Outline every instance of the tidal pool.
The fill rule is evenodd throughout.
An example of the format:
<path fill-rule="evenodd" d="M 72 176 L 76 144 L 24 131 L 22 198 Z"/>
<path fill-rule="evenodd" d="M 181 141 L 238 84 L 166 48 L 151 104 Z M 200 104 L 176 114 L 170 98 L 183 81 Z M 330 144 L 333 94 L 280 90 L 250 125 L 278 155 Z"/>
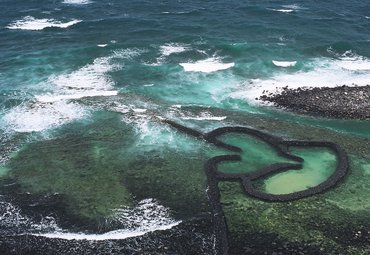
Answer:
<path fill-rule="evenodd" d="M 303 148 L 293 147 L 291 150 L 293 154 L 299 156 L 304 159 L 303 168 L 299 170 L 292 170 L 277 174 L 269 178 L 264 181 L 265 186 L 264 188 L 266 193 L 277 194 L 286 194 L 300 191 L 316 186 L 325 181 L 334 173 L 336 166 L 336 155 L 329 150 L 321 148 Z"/>

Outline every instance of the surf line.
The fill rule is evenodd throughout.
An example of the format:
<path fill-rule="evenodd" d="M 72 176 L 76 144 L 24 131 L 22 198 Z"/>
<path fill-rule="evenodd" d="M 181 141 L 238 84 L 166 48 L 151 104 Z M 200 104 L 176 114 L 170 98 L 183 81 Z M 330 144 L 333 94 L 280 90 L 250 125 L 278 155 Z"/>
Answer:
<path fill-rule="evenodd" d="M 222 162 L 242 161 L 241 155 L 233 154 L 217 156 L 208 159 L 203 167 L 207 177 L 207 195 L 211 206 L 214 231 L 214 246 L 216 255 L 224 255 L 228 254 L 228 229 L 225 217 L 220 201 L 220 191 L 218 183 L 224 181 L 240 182 L 246 195 L 268 202 L 288 202 L 311 196 L 325 192 L 334 187 L 347 175 L 349 168 L 348 157 L 346 153 L 338 144 L 327 141 L 309 141 L 287 140 L 250 128 L 238 126 L 221 127 L 207 133 L 200 132 L 167 119 L 162 119 L 161 121 L 182 132 L 197 138 L 213 144 L 218 147 L 226 149 L 232 152 L 238 153 L 243 152 L 241 148 L 220 141 L 217 137 L 224 134 L 231 133 L 237 133 L 251 135 L 268 143 L 275 149 L 280 156 L 290 160 L 296 161 L 298 163 L 279 163 L 270 165 L 251 173 L 226 173 L 218 171 L 218 164 Z M 306 189 L 301 191 L 285 194 L 271 194 L 256 190 L 252 182 L 288 170 L 302 170 L 304 159 L 292 154 L 289 150 L 290 146 L 305 147 L 314 147 L 329 148 L 335 153 L 337 162 L 337 167 L 331 176 L 326 180 L 318 185 Z"/>

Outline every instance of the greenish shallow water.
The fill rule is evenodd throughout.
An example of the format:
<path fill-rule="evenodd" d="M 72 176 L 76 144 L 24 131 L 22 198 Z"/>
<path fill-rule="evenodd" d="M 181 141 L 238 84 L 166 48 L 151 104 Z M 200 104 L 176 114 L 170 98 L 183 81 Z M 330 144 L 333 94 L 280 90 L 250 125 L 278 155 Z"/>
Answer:
<path fill-rule="evenodd" d="M 277 163 L 294 163 L 278 155 L 276 149 L 271 145 L 255 137 L 249 135 L 228 133 L 230 134 L 220 136 L 219 140 L 224 142 L 238 147 L 242 149 L 241 158 L 243 159 L 239 162 L 223 162 L 218 166 L 218 170 L 225 173 L 245 173 L 254 172 L 264 167 Z"/>
<path fill-rule="evenodd" d="M 300 170 L 294 170 L 281 173 L 269 178 L 265 182 L 265 192 L 273 194 L 286 194 L 301 191 L 318 185 L 328 179 L 331 174 L 335 171 L 336 165 L 336 155 L 329 151 L 319 148 L 310 148 L 309 150 L 300 148 L 292 148 L 291 150 L 293 154 L 298 156 L 304 159 L 303 168 Z"/>

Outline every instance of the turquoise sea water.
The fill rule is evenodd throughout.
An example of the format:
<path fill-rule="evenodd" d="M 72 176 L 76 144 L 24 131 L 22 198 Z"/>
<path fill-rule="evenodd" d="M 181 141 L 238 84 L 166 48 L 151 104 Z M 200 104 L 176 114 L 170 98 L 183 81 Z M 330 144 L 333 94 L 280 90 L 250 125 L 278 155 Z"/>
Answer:
<path fill-rule="evenodd" d="M 89 231 L 93 233 L 124 229 L 123 235 L 139 231 L 150 232 L 159 227 L 168 228 L 190 218 L 210 212 L 205 191 L 206 178 L 202 168 L 206 159 L 226 152 L 204 142 L 180 133 L 160 121 L 170 119 L 204 132 L 223 126 L 236 125 L 252 127 L 284 138 L 326 140 L 337 142 L 350 152 L 355 174 L 359 174 L 364 165 L 368 165 L 370 126 L 368 121 L 330 119 L 293 114 L 261 103 L 258 98 L 265 91 L 271 92 L 286 86 L 293 88 L 370 84 L 370 2 L 357 0 L 321 1 L 153 1 L 45 0 L 39 1 L 1 0 L 0 31 L 0 182 L 0 205 L 15 206 L 30 219 L 35 215 L 58 215 L 56 225 L 42 230 L 41 233 L 52 233 Z M 308 176 L 298 176 L 281 173 L 266 180 L 264 190 L 273 193 L 286 193 L 319 183 L 330 174 L 333 157 L 327 150 L 317 157 L 314 150 L 296 153 L 308 159 L 303 172 Z M 19 194 L 30 194 L 36 197 L 57 194 L 63 198 L 62 209 L 40 209 L 36 214 Z M 266 160 L 281 162 L 270 147 L 246 140 L 240 147 L 247 150 L 246 155 L 256 155 L 256 159 L 247 163 L 256 167 Z M 143 211 L 146 202 L 160 221 L 145 223 L 132 223 L 123 216 Z M 316 175 L 308 172 L 311 168 L 316 171 L 321 165 L 326 167 Z M 0 229 L 12 232 L 11 225 L 0 224 Z M 243 139 L 233 138 L 232 143 L 243 143 Z M 26 230 L 33 233 L 38 231 L 27 225 Z M 238 172 L 238 166 L 233 165 L 231 171 Z M 278 236 L 285 240 L 291 238 L 287 235 Z M 247 146 L 253 146 L 253 150 L 248 153 Z M 299 182 L 289 187 L 293 179 Z"/>

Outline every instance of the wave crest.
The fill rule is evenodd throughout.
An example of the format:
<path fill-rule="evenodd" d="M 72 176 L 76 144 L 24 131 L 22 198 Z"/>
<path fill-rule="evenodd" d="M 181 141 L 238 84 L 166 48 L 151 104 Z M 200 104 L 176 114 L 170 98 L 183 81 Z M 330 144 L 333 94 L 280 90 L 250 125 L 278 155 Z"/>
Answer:
<path fill-rule="evenodd" d="M 272 62 L 275 66 L 282 67 L 292 67 L 296 65 L 297 61 L 280 61 L 272 60 Z"/>
<path fill-rule="evenodd" d="M 224 70 L 228 69 L 234 66 L 235 64 L 234 62 L 230 63 L 223 63 L 217 58 L 213 57 L 208 59 L 198 61 L 193 63 L 180 63 L 180 64 L 184 69 L 185 71 L 190 72 L 200 72 L 209 73 L 217 71 Z"/>
<path fill-rule="evenodd" d="M 49 27 L 66 28 L 81 22 L 81 20 L 79 20 L 75 19 L 67 22 L 63 22 L 52 19 L 37 19 L 31 16 L 27 16 L 22 19 L 14 22 L 5 27 L 9 29 L 31 30 L 42 30 Z"/>

